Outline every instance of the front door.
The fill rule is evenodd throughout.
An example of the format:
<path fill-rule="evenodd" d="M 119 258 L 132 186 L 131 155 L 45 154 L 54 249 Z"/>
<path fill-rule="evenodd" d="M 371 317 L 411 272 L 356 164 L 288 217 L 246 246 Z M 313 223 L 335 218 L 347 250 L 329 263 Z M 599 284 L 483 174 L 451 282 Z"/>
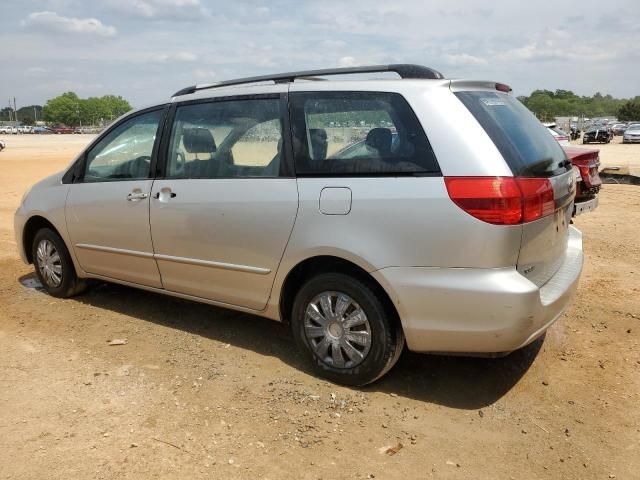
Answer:
<path fill-rule="evenodd" d="M 297 210 L 298 198 L 295 178 L 285 175 L 283 136 L 286 104 L 276 95 L 266 97 L 203 102 L 177 106 L 169 140 L 164 178 L 156 180 L 151 193 L 150 220 L 156 259 L 165 289 L 260 311 L 266 305 L 275 275 L 292 229 Z"/>
<path fill-rule="evenodd" d="M 89 273 L 154 287 L 163 287 L 154 257 L 149 224 L 149 202 L 153 181 L 150 174 L 154 148 L 165 111 L 160 109 L 139 114 L 128 118 L 116 125 L 86 153 L 83 179 L 71 185 L 66 204 L 66 215 L 67 225 L 75 254 L 82 268 Z"/>

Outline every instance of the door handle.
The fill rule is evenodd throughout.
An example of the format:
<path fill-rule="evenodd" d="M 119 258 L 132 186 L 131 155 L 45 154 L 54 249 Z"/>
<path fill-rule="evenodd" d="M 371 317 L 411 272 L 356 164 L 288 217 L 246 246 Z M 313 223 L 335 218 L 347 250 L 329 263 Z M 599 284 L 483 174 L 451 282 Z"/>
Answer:
<path fill-rule="evenodd" d="M 160 191 L 156 192 L 153 196 L 154 199 L 158 199 L 162 201 L 166 201 L 168 196 L 168 198 L 175 198 L 177 194 L 173 192 L 172 193 L 170 189 L 165 187 L 160 190 Z"/>
<path fill-rule="evenodd" d="M 149 195 L 146 193 L 129 193 L 127 196 L 127 200 L 130 201 L 132 201 L 144 199 L 148 198 Z"/>

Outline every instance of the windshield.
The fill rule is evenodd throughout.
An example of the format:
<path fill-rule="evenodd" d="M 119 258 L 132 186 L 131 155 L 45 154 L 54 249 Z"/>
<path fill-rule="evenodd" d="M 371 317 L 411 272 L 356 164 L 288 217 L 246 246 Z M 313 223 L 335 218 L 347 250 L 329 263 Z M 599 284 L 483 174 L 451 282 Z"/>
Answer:
<path fill-rule="evenodd" d="M 494 143 L 515 175 L 529 177 L 547 177 L 565 173 L 571 169 L 571 164 L 560 145 L 534 115 L 517 99 L 507 94 L 489 91 L 456 92 L 456 95 L 482 126 Z"/>

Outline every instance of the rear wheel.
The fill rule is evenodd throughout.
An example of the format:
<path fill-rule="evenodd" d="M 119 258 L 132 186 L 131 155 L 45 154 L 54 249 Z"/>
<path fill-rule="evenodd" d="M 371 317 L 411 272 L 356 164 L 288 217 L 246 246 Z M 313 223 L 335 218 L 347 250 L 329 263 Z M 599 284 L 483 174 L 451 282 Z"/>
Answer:
<path fill-rule="evenodd" d="M 86 287 L 86 281 L 77 277 L 74 266 L 69 253 L 61 237 L 54 231 L 48 228 L 43 228 L 36 233 L 32 246 L 32 256 L 36 273 L 45 290 L 54 297 L 65 298 L 80 294 Z"/>
<path fill-rule="evenodd" d="M 381 300 L 371 287 L 359 279 L 340 273 L 325 273 L 310 279 L 299 291 L 294 302 L 291 319 L 293 333 L 298 345 L 307 355 L 317 373 L 337 383 L 358 386 L 373 382 L 391 369 L 398 359 L 404 345 L 404 337 L 393 312 Z"/>

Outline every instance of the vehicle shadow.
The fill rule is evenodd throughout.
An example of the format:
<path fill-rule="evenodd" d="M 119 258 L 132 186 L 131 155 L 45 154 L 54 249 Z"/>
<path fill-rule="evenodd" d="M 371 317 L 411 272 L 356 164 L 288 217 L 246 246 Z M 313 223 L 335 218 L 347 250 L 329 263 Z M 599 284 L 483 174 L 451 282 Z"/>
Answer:
<path fill-rule="evenodd" d="M 287 326 L 264 318 L 110 283 L 97 283 L 86 293 L 71 300 L 137 318 L 141 320 L 180 330 L 265 355 L 274 356 L 296 369 L 312 374 L 306 359 L 293 346 L 293 339 Z M 395 368 L 384 377 L 372 385 L 357 389 L 366 392 L 380 391 L 458 409 L 479 409 L 493 404 L 503 396 L 521 379 L 533 362 L 543 343 L 542 338 L 527 347 L 502 358 L 473 358 L 454 356 L 417 354 L 405 351 Z M 19 280 L 25 285 L 26 276 Z"/>

